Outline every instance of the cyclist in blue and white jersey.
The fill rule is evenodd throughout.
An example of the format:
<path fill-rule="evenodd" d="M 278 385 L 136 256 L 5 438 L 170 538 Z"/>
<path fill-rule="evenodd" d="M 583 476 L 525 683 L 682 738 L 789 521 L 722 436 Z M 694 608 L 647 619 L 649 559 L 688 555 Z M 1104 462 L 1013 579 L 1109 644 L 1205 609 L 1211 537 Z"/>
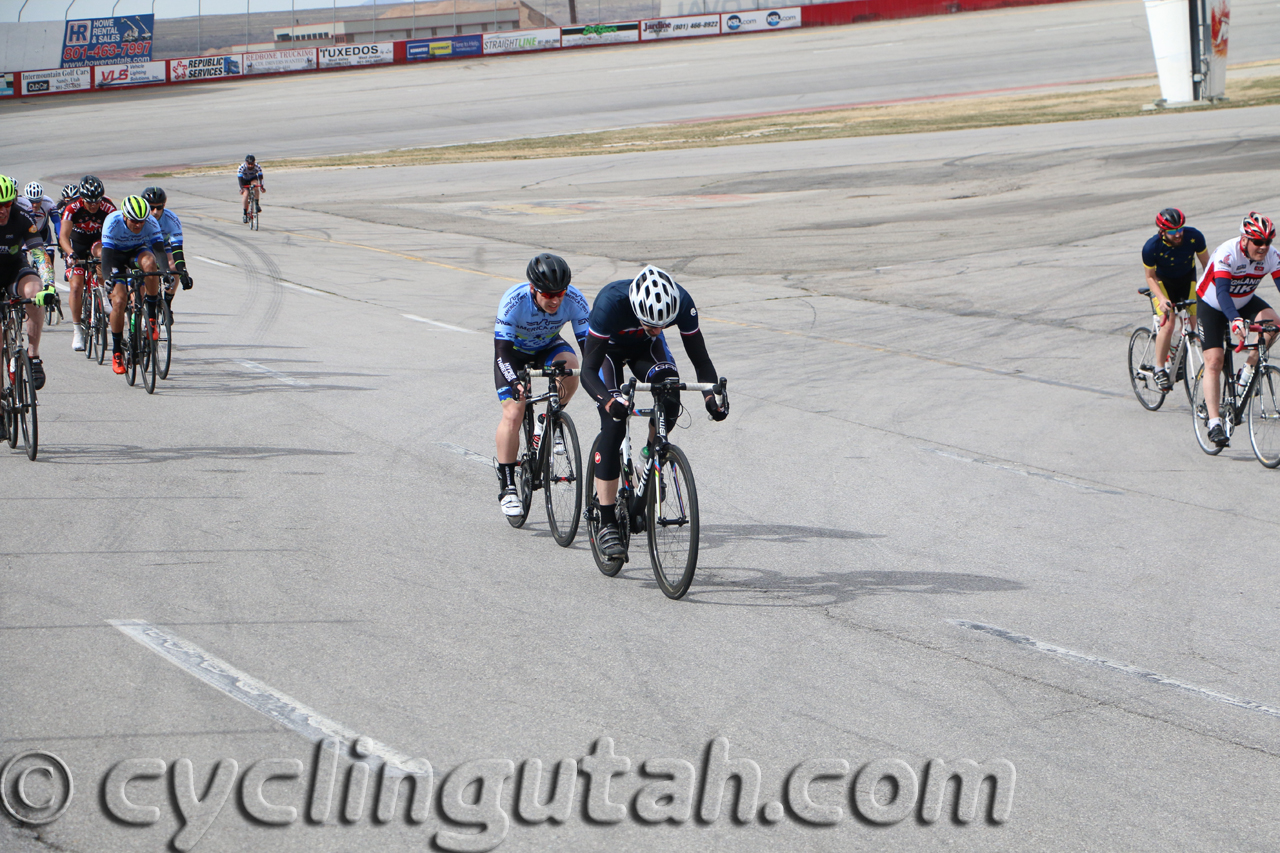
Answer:
<path fill-rule="evenodd" d="M 528 281 L 511 287 L 502 297 L 495 325 L 494 381 L 504 411 L 496 435 L 497 465 L 500 488 L 499 502 L 505 516 L 519 516 L 522 508 L 515 481 L 515 468 L 519 447 L 519 435 L 529 390 L 517 381 L 519 371 L 528 366 L 542 367 L 557 363 L 576 369 L 579 363 L 570 344 L 561 337 L 560 330 L 568 322 L 581 350 L 587 334 L 589 306 L 585 296 L 571 284 L 571 270 L 563 258 L 543 252 L 532 259 L 525 270 Z M 577 377 L 564 377 L 559 380 L 560 403 L 566 406 L 578 387 Z"/>
<path fill-rule="evenodd" d="M 240 165 L 237 176 L 242 200 L 243 216 L 242 223 L 248 223 L 248 188 L 252 183 L 257 183 L 260 192 L 265 194 L 265 187 L 263 183 L 263 170 L 257 165 L 255 155 L 246 155 L 245 161 Z"/>
<path fill-rule="evenodd" d="M 141 195 L 148 203 L 165 239 L 167 252 L 168 268 L 177 271 L 184 290 L 190 289 L 194 282 L 188 272 L 184 255 L 182 230 L 180 220 L 174 212 L 167 208 L 167 195 L 161 187 L 147 187 Z M 164 298 L 171 312 L 176 285 L 171 279 L 165 290 Z"/>
<path fill-rule="evenodd" d="M 613 558 L 625 555 L 618 527 L 616 505 L 620 474 L 619 456 L 628 410 L 619 390 L 625 366 L 642 382 L 659 382 L 679 375 L 662 330 L 674 324 L 678 328 L 699 382 L 714 383 L 718 378 L 699 327 L 696 306 L 687 291 L 663 271 L 649 264 L 632 281 L 620 280 L 606 285 L 596 296 L 591 314 L 581 374 L 584 387 L 598 403 L 601 423 L 594 486 L 600 504 L 601 522 L 598 544 L 605 556 Z M 713 392 L 702 392 L 707 410 L 714 420 L 723 421 L 729 409 L 717 402 Z M 674 424 L 681 408 L 676 398 L 664 412 L 668 424 Z"/>
<path fill-rule="evenodd" d="M 121 374 L 125 372 L 121 340 L 129 291 L 124 280 L 116 277 L 136 267 L 147 273 L 155 273 L 144 280 L 146 315 L 149 321 L 149 333 L 154 341 L 159 338 L 156 320 L 159 286 L 159 276 L 168 272 L 164 237 L 157 222 L 150 214 L 150 206 L 141 196 L 134 195 L 124 198 L 120 209 L 109 214 L 102 225 L 101 256 L 103 281 L 113 280 L 112 301 L 110 320 L 113 348 L 112 365 L 114 373 Z"/>

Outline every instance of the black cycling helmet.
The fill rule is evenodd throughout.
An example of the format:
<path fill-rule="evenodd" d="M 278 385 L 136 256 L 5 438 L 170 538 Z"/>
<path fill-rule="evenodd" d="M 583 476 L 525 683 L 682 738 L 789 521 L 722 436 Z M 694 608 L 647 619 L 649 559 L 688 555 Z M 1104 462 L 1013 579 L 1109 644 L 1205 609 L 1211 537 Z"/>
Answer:
<path fill-rule="evenodd" d="M 142 196 L 150 205 L 154 206 L 158 205 L 163 206 L 166 204 L 167 198 L 166 194 L 162 188 L 153 186 L 144 189 Z"/>
<path fill-rule="evenodd" d="M 100 179 L 93 175 L 87 175 L 82 178 L 80 186 L 80 197 L 87 202 L 99 202 L 105 197 L 105 189 Z"/>
<path fill-rule="evenodd" d="M 1162 231 L 1177 230 L 1185 225 L 1185 216 L 1181 210 L 1170 207 L 1162 210 L 1157 214 L 1156 221 L 1157 227 Z"/>
<path fill-rule="evenodd" d="M 548 253 L 541 253 L 530 261 L 526 270 L 526 275 L 529 281 L 537 291 L 552 294 L 563 293 L 570 284 L 572 275 L 567 262 L 561 257 Z"/>
<path fill-rule="evenodd" d="M 250 154 L 245 156 L 245 162 L 251 164 L 256 163 L 256 159 L 254 155 Z"/>

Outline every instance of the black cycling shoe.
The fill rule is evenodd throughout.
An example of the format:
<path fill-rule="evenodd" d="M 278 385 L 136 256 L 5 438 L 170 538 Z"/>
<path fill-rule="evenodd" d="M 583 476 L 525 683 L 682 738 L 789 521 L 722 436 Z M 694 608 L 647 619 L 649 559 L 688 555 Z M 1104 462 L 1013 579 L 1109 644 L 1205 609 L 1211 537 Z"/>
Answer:
<path fill-rule="evenodd" d="M 1218 447 L 1225 447 L 1229 445 L 1229 441 L 1222 425 L 1218 424 L 1210 428 L 1208 434 L 1208 439 Z"/>
<path fill-rule="evenodd" d="M 1162 369 L 1157 369 L 1154 374 L 1154 379 L 1158 388 L 1163 391 L 1168 391 L 1172 389 L 1172 382 L 1166 370 Z"/>
<path fill-rule="evenodd" d="M 46 377 L 41 358 L 32 357 L 30 360 L 30 365 L 34 388 L 38 391 L 44 387 L 46 381 Z"/>
<path fill-rule="evenodd" d="M 606 558 L 613 559 L 626 556 L 626 549 L 622 543 L 617 524 L 605 524 L 600 527 L 597 537 L 597 544 L 600 550 Z"/>

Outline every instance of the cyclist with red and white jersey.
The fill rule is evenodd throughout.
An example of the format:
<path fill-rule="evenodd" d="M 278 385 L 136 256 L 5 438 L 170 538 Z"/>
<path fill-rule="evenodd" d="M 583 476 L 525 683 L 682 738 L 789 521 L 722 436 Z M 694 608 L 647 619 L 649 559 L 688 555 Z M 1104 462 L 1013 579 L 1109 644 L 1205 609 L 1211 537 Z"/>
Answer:
<path fill-rule="evenodd" d="M 1212 254 L 1198 289 L 1197 315 L 1203 341 L 1204 361 L 1204 388 L 1209 420 L 1208 438 L 1220 447 L 1228 445 L 1226 434 L 1221 424 L 1219 406 L 1221 373 L 1224 360 L 1223 344 L 1228 342 L 1228 332 L 1243 340 L 1251 321 L 1280 324 L 1280 315 L 1255 293 L 1263 278 L 1269 274 L 1280 290 L 1280 253 L 1272 245 L 1277 230 L 1270 219 L 1251 211 L 1243 220 L 1239 236 L 1221 244 Z M 1247 369 L 1251 370 L 1257 359 L 1256 351 L 1250 355 Z M 1267 335 L 1266 343 L 1269 347 L 1275 337 Z"/>
<path fill-rule="evenodd" d="M 265 193 L 265 187 L 263 182 L 264 174 L 262 168 L 256 162 L 256 157 L 251 154 L 246 156 L 245 161 L 239 166 L 237 175 L 243 210 L 242 223 L 249 223 L 249 212 L 248 208 L 249 202 L 248 187 L 256 183 L 260 193 Z"/>
<path fill-rule="evenodd" d="M 116 211 L 114 203 L 105 196 L 105 189 L 100 179 L 92 175 L 87 175 L 81 180 L 79 197 L 71 202 L 64 208 L 59 238 L 60 243 L 71 267 L 70 283 L 71 287 L 70 307 L 72 316 L 76 321 L 73 331 L 73 350 L 83 352 L 85 331 L 80 324 L 85 273 L 84 261 L 93 256 L 100 256 L 99 242 L 103 223 L 109 214 Z"/>

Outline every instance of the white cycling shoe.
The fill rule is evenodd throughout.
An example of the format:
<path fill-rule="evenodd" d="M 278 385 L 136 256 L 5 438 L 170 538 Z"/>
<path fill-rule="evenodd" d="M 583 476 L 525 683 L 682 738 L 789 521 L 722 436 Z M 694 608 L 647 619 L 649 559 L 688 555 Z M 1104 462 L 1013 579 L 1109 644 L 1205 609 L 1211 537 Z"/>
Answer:
<path fill-rule="evenodd" d="M 502 511 L 506 516 L 513 517 L 520 516 L 523 512 L 523 506 L 520 498 L 517 492 L 514 488 L 503 489 L 503 491 L 500 495 L 500 504 Z"/>
<path fill-rule="evenodd" d="M 79 324 L 73 326 L 73 338 L 72 345 L 73 351 L 80 352 L 85 351 L 85 345 L 83 331 Z"/>

